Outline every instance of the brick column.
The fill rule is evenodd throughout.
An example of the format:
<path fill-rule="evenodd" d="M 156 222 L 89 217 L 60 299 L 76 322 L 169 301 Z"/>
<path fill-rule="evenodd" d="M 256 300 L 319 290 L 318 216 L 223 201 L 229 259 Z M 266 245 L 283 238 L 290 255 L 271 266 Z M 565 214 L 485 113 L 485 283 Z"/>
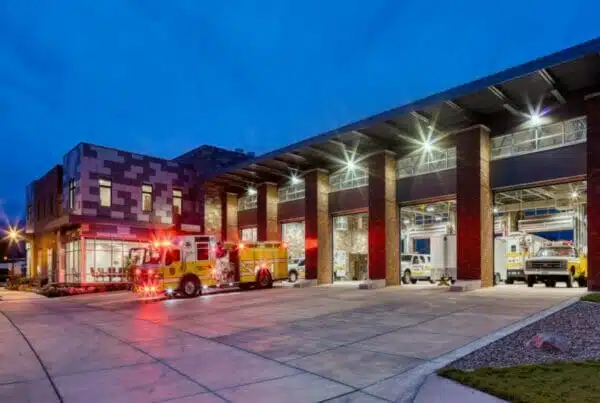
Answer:
<path fill-rule="evenodd" d="M 57 274 L 56 278 L 58 282 L 64 282 L 65 280 L 66 253 L 63 247 L 62 243 L 61 230 L 59 229 L 56 234 L 56 257 L 57 261 L 56 264 Z"/>
<path fill-rule="evenodd" d="M 585 104 L 587 119 L 587 232 L 587 241 L 588 289 L 594 291 L 600 291 L 600 182 L 600 93 L 596 93 L 585 96 Z"/>
<path fill-rule="evenodd" d="M 369 173 L 369 198 L 368 202 L 369 210 L 368 235 L 368 258 L 369 276 L 372 286 L 377 285 L 373 281 L 380 280 L 379 285 L 394 285 L 399 284 L 399 246 L 398 205 L 396 201 L 396 162 L 395 153 L 386 150 L 369 158 L 367 162 Z"/>
<path fill-rule="evenodd" d="M 201 186 L 203 186 L 201 193 L 201 213 L 204 219 L 203 226 L 203 234 L 214 235 L 220 238 L 222 234 L 221 224 L 222 226 L 222 206 L 221 197 L 223 192 L 222 187 L 213 183 L 207 182 Z"/>
<path fill-rule="evenodd" d="M 332 283 L 333 279 L 332 250 L 332 237 L 331 220 L 329 214 L 329 176 L 327 172 L 321 169 L 315 169 L 305 173 L 305 260 L 306 280 L 326 284 Z"/>
<path fill-rule="evenodd" d="M 493 208 L 492 193 L 490 185 L 490 142 L 489 129 L 481 125 L 477 125 L 457 133 L 457 166 L 456 171 L 457 181 L 457 277 L 459 281 L 453 289 L 466 290 L 482 287 L 488 287 L 493 285 Z"/>
<path fill-rule="evenodd" d="M 222 202 L 222 218 L 221 233 L 222 231 L 221 239 L 224 241 L 228 241 L 236 243 L 239 241 L 238 218 L 238 195 L 234 193 L 224 193 L 221 198 Z"/>
<path fill-rule="evenodd" d="M 259 185 L 257 191 L 257 241 L 278 241 L 281 239 L 277 217 L 278 201 L 278 192 L 276 184 L 267 182 Z"/>

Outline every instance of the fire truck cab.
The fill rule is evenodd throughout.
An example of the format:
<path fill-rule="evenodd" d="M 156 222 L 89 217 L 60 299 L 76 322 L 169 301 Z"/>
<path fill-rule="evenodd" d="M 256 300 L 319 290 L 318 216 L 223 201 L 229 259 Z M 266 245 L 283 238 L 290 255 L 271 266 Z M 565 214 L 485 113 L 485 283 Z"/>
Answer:
<path fill-rule="evenodd" d="M 210 235 L 184 235 L 168 240 L 154 241 L 145 248 L 132 250 L 132 257 L 137 257 L 134 272 L 133 291 L 146 295 L 159 295 L 192 297 L 199 295 L 208 288 L 226 288 L 230 287 L 249 288 L 253 286 L 268 288 L 276 281 L 286 279 L 288 275 L 287 262 L 287 248 L 283 242 L 227 243 L 218 243 L 215 237 Z"/>

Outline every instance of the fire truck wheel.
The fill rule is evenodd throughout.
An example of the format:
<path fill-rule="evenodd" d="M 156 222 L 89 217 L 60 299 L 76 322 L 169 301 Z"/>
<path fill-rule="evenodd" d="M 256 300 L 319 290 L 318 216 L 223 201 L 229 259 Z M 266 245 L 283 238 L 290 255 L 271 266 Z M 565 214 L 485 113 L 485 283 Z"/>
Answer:
<path fill-rule="evenodd" d="M 259 288 L 271 288 L 272 286 L 272 279 L 270 274 L 267 270 L 263 270 L 259 272 L 258 276 L 257 281 Z"/>
<path fill-rule="evenodd" d="M 510 285 L 513 284 L 514 284 L 514 280 L 511 278 L 507 278 L 505 281 L 505 283 Z"/>
<path fill-rule="evenodd" d="M 298 274 L 297 271 L 293 270 L 289 272 L 288 279 L 289 282 L 294 283 L 296 282 L 298 278 Z"/>
<path fill-rule="evenodd" d="M 533 287 L 536 282 L 536 280 L 534 276 L 528 276 L 527 279 L 527 286 L 529 287 Z"/>
<path fill-rule="evenodd" d="M 581 276 L 577 278 L 578 286 L 584 288 L 582 287 L 587 287 L 587 279 L 582 276 Z"/>
<path fill-rule="evenodd" d="M 184 277 L 181 281 L 180 287 L 180 291 L 183 296 L 189 298 L 199 295 L 201 291 L 200 282 L 196 276 L 190 275 Z"/>

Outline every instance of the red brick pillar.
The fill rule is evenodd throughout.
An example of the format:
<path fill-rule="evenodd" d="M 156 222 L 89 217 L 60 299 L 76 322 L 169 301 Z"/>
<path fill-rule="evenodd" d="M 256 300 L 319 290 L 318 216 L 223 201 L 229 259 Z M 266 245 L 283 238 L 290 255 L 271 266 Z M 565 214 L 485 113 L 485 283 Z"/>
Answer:
<path fill-rule="evenodd" d="M 482 287 L 488 287 L 493 285 L 493 208 L 492 193 L 490 183 L 490 142 L 489 129 L 481 125 L 477 125 L 464 130 L 456 134 L 457 140 L 457 249 L 457 277 L 459 281 L 454 289 L 467 290 Z"/>
<path fill-rule="evenodd" d="M 588 289 L 594 291 L 600 291 L 600 93 L 594 93 L 585 97 L 587 121 L 587 232 L 587 248 L 588 280 Z"/>
<path fill-rule="evenodd" d="M 239 241 L 238 220 L 237 213 L 238 215 L 238 194 L 226 192 L 222 196 L 222 220 L 221 231 L 222 233 L 221 240 L 237 243 Z"/>
<path fill-rule="evenodd" d="M 280 240 L 280 232 L 277 218 L 278 200 L 278 194 L 277 185 L 273 183 L 263 183 L 258 186 L 257 193 L 257 241 L 276 241 Z"/>
<path fill-rule="evenodd" d="M 222 203 L 221 199 L 223 192 L 222 186 L 217 185 L 213 183 L 207 182 L 202 185 L 201 198 L 201 212 L 204 216 L 203 230 L 203 234 L 214 235 L 220 238 L 222 234 L 221 226 L 222 224 Z"/>
<path fill-rule="evenodd" d="M 317 281 L 321 284 L 327 284 L 332 283 L 333 279 L 332 264 L 332 237 L 331 220 L 329 216 L 329 176 L 326 171 L 319 169 L 315 169 L 305 173 L 305 261 L 306 279 L 310 281 Z"/>
<path fill-rule="evenodd" d="M 399 284 L 399 242 L 398 205 L 396 199 L 396 154 L 387 150 L 370 157 L 367 161 L 369 176 L 369 197 L 368 201 L 369 211 L 368 234 L 368 264 L 370 280 L 381 280 L 382 285 L 394 285 Z"/>

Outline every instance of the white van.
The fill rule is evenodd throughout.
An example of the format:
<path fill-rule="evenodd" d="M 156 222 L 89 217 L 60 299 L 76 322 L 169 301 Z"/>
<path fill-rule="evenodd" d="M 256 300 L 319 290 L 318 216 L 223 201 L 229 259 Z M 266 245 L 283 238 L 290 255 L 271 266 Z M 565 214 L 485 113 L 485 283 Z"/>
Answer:
<path fill-rule="evenodd" d="M 401 264 L 402 282 L 406 284 L 410 283 L 414 284 L 419 280 L 425 280 L 434 283 L 435 279 L 432 278 L 431 259 L 429 255 L 421 254 L 401 254 Z"/>

